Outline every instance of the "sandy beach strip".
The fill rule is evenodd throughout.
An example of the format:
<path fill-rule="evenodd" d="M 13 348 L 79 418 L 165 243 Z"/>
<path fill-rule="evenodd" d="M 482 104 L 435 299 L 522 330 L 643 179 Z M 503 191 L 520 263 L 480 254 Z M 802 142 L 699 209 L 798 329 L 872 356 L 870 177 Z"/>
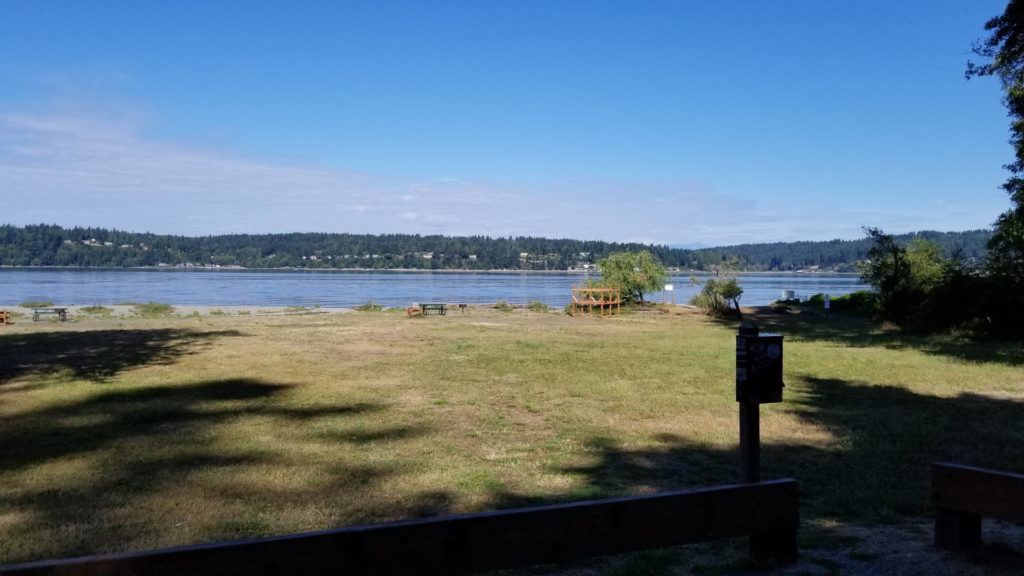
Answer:
<path fill-rule="evenodd" d="M 307 313 L 317 313 L 332 314 L 353 312 L 353 308 L 329 307 L 261 306 L 250 305 L 240 306 L 175 305 L 170 315 L 185 316 L 192 316 L 197 314 L 201 316 L 232 315 L 273 315 Z M 69 316 L 77 316 L 82 317 L 107 315 L 125 317 L 137 315 L 135 306 L 122 304 L 102 306 L 99 310 L 94 305 L 54 304 L 51 308 L 64 308 Z M 0 305 L 0 309 L 32 316 L 33 308 L 27 308 L 16 305 Z"/>

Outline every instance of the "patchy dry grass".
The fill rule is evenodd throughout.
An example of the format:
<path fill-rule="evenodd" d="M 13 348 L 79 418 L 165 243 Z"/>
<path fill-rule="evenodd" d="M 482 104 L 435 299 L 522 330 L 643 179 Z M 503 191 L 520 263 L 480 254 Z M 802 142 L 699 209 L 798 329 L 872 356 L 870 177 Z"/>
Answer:
<path fill-rule="evenodd" d="M 19 324 L 0 331 L 0 459 L 0 563 L 270 535 L 372 522 L 735 482 L 736 405 L 733 399 L 733 326 L 680 310 L 676 313 L 639 313 L 605 320 L 532 312 L 475 311 L 471 314 L 409 319 L 402 313 L 315 315 L 133 319 L 95 318 L 67 324 Z M 913 339 L 876 331 L 852 321 L 800 315 L 759 318 L 766 328 L 786 334 L 786 402 L 762 407 L 765 477 L 798 477 L 806 515 L 816 522 L 883 522 L 928 512 L 927 464 L 936 459 L 1023 470 L 1024 355 L 1017 346 Z"/>

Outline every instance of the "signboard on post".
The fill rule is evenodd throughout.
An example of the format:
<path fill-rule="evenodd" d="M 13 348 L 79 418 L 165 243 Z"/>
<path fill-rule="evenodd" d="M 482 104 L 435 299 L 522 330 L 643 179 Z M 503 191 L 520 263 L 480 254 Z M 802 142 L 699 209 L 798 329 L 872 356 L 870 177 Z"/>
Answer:
<path fill-rule="evenodd" d="M 741 334 L 736 337 L 737 346 L 736 353 L 736 401 L 753 404 L 782 402 L 782 392 L 784 385 L 782 379 L 782 357 L 783 335 L 757 335 Z"/>
<path fill-rule="evenodd" d="M 748 321 L 742 324 L 736 337 L 736 396 L 740 411 L 740 481 L 745 482 L 760 482 L 760 443 L 759 404 L 782 402 L 782 347 L 783 335 L 761 335 L 756 324 Z"/>

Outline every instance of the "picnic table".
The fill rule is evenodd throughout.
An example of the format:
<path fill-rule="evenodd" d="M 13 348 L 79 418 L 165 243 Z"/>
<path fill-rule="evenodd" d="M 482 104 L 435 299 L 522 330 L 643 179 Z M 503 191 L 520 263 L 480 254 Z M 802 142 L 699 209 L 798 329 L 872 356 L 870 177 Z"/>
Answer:
<path fill-rule="evenodd" d="M 43 308 L 33 308 L 33 321 L 38 321 L 41 315 L 56 315 L 60 321 L 67 321 L 67 308 L 57 307 L 45 307 Z"/>

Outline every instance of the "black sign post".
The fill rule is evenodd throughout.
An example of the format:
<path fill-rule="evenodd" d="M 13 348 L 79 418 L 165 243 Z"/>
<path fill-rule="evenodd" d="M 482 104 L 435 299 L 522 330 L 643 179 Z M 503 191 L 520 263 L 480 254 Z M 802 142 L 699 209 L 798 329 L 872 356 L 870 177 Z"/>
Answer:
<path fill-rule="evenodd" d="M 740 406 L 739 414 L 740 418 L 740 482 L 748 483 L 760 481 L 760 431 L 759 404 L 782 402 L 782 335 L 760 335 L 758 326 L 752 322 L 745 322 L 740 326 L 736 341 L 736 396 Z"/>

